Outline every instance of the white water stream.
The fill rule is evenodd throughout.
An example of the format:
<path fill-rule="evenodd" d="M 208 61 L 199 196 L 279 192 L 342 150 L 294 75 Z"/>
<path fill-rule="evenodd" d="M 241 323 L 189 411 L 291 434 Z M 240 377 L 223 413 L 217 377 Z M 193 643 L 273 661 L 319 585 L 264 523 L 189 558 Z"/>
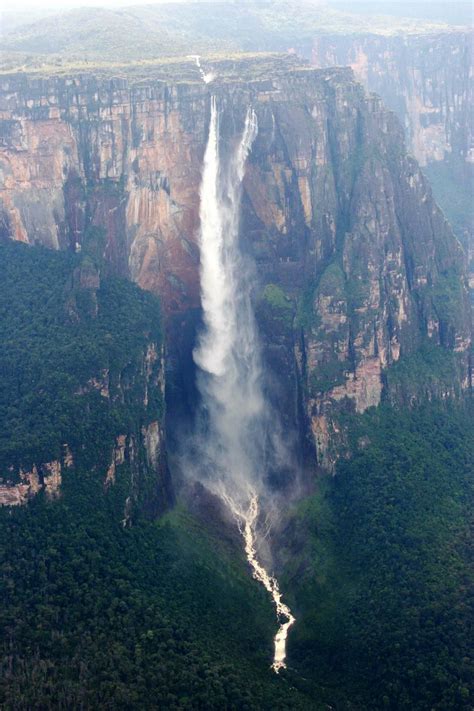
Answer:
<path fill-rule="evenodd" d="M 198 68 L 202 79 L 206 84 L 209 83 L 215 79 L 215 74 L 211 72 L 207 73 L 203 70 L 201 63 L 200 55 L 190 55 L 189 58 L 193 60 Z"/>
<path fill-rule="evenodd" d="M 257 559 L 256 542 L 256 529 L 259 513 L 258 496 L 253 492 L 247 511 L 243 511 L 238 509 L 229 497 L 223 494 L 224 499 L 239 523 L 239 529 L 244 539 L 246 556 L 252 568 L 253 577 L 262 584 L 271 595 L 275 606 L 280 627 L 274 639 L 274 660 L 271 668 L 278 673 L 282 668 L 286 668 L 286 644 L 289 628 L 296 622 L 289 607 L 283 602 L 277 579 L 269 574 Z"/>
<path fill-rule="evenodd" d="M 248 107 L 244 128 L 240 141 L 229 149 L 228 155 L 220 156 L 219 112 L 215 96 L 211 100 L 211 113 L 208 140 L 205 153 L 200 195 L 200 214 L 201 296 L 203 311 L 204 329 L 193 357 L 200 370 L 198 381 L 207 421 L 205 466 L 213 487 L 226 503 L 236 520 L 244 540 L 246 555 L 255 579 L 259 581 L 272 596 L 280 626 L 274 640 L 275 648 L 272 668 L 276 672 L 285 667 L 287 631 L 296 620 L 282 600 L 277 580 L 269 574 L 257 557 L 259 502 L 257 491 L 262 487 L 265 458 L 264 446 L 267 408 L 262 390 L 259 343 L 251 300 L 251 282 L 248 265 L 239 248 L 239 222 L 241 187 L 247 158 L 258 130 L 256 113 Z"/>

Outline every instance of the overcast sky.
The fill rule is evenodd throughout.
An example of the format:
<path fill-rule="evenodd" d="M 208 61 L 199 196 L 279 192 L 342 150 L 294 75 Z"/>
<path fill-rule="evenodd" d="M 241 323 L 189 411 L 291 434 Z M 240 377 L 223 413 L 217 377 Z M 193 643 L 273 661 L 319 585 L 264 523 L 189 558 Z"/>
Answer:
<path fill-rule="evenodd" d="M 91 7 L 114 7 L 136 5 L 155 4 L 165 2 L 185 2 L 188 0 L 6 0 L 2 9 L 4 11 L 12 11 L 16 12 L 30 9 L 41 10 L 55 9 L 56 10 L 88 6 Z"/>
<path fill-rule="evenodd" d="M 33 9 L 37 10 L 46 9 L 64 9 L 84 6 L 101 7 L 105 6 L 110 7 L 151 4 L 167 2 L 186 2 L 190 0 L 3 0 L 2 5 L 2 11 L 19 11 L 27 9 Z M 402 4 L 408 4 L 412 0 L 397 0 Z M 417 0 L 417 2 L 424 2 L 428 3 L 432 0 Z M 373 0 L 379 4 L 384 0 Z M 393 0 L 386 1 L 393 4 Z M 313 2 L 317 5 L 317 0 Z"/>
<path fill-rule="evenodd" d="M 32 9 L 37 10 L 47 10 L 52 9 L 57 10 L 88 6 L 89 7 L 115 7 L 135 5 L 155 4 L 165 2 L 185 2 L 188 0 L 3 0 L 2 12 L 6 12 L 11 11 L 15 12 Z"/>
<path fill-rule="evenodd" d="M 55 11 L 87 6 L 92 7 L 105 7 L 110 8 L 134 5 L 157 4 L 165 2 L 189 2 L 194 0 L 0 0 L 0 17 L 2 12 L 45 11 Z M 417 5 L 441 4 L 439 0 L 418 0 L 373 0 L 352 0 L 348 7 L 343 8 L 348 11 L 353 3 L 355 10 L 359 1 L 366 6 L 372 2 L 378 6 L 376 11 L 380 12 L 381 7 L 385 4 L 404 6 Z M 445 0 L 451 7 L 468 4 L 470 0 Z M 315 4 L 331 4 L 331 0 L 307 0 Z M 223 1 L 221 0 L 196 0 L 201 1 Z M 239 0 L 233 0 L 238 4 Z M 240 0 L 243 4 L 246 0 Z"/>

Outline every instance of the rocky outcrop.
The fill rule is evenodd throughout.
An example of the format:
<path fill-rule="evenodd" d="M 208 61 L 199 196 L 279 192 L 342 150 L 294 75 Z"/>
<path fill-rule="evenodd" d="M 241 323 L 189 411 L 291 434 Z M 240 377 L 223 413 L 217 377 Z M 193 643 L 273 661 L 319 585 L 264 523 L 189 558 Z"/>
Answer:
<path fill-rule="evenodd" d="M 155 421 L 142 428 L 142 434 L 148 462 L 151 467 L 157 467 L 162 447 L 161 446 L 163 436 L 161 428 L 158 421 Z"/>
<path fill-rule="evenodd" d="M 164 379 L 164 360 L 163 349 L 153 342 L 149 342 L 143 356 L 140 368 L 140 385 L 137 389 L 137 382 L 131 382 L 128 374 L 126 383 L 122 378 L 117 384 L 118 389 L 112 397 L 118 397 L 135 409 L 144 410 L 140 420 L 145 423 L 126 434 L 119 434 L 115 439 L 104 480 L 104 486 L 106 491 L 115 485 L 122 471 L 127 483 L 127 495 L 125 500 L 123 524 L 127 526 L 132 524 L 134 514 L 137 509 L 144 510 L 151 515 L 163 512 L 173 500 L 173 493 L 168 470 L 162 404 L 165 392 Z M 155 419 L 149 419 L 154 414 Z"/>
<path fill-rule="evenodd" d="M 121 465 L 125 462 L 126 442 L 127 437 L 123 433 L 116 438 L 116 443 L 113 449 L 110 464 L 107 471 L 104 484 L 107 487 L 115 483 L 116 477 L 116 467 Z"/>
<path fill-rule="evenodd" d="M 396 361 L 413 352 L 426 340 L 457 355 L 460 382 L 466 384 L 470 335 L 462 254 L 415 161 L 405 154 L 401 125 L 376 96 L 367 97 L 348 69 L 319 70 L 291 65 L 287 70 L 267 68 L 266 77 L 224 78 L 213 84 L 152 82 L 134 87 L 123 80 L 98 80 L 90 76 L 44 80 L 4 76 L 1 106 L 9 131 L 1 159 L 5 179 L 2 197 L 5 228 L 11 237 L 76 250 L 86 243 L 91 230 L 103 230 L 103 254 L 120 274 L 127 274 L 141 286 L 160 295 L 168 322 L 168 354 L 172 369 L 186 318 L 199 307 L 199 257 L 197 248 L 199 187 L 211 92 L 217 94 L 224 145 L 232 145 L 241 131 L 247 105 L 253 103 L 260 127 L 244 178 L 242 229 L 243 246 L 256 260 L 258 284 L 263 297 L 260 321 L 267 365 L 279 392 L 278 400 L 287 427 L 310 432 L 321 463 L 331 468 L 335 461 L 331 443 L 342 437 L 336 414 L 343 409 L 359 412 L 379 403 L 387 384 L 384 374 Z M 161 433 L 149 425 L 142 431 L 148 460 L 153 465 Z M 160 357 L 151 351 L 145 356 L 145 371 Z M 41 195 L 41 210 L 31 209 Z"/>
<path fill-rule="evenodd" d="M 14 467 L 9 467 L 8 471 L 6 476 L 0 479 L 0 505 L 21 505 L 26 503 L 33 497 L 43 490 L 49 499 L 53 499 L 60 495 L 62 479 L 62 463 L 58 459 L 37 465 L 33 464 L 30 470 L 25 470 L 20 467 L 17 472 Z"/>

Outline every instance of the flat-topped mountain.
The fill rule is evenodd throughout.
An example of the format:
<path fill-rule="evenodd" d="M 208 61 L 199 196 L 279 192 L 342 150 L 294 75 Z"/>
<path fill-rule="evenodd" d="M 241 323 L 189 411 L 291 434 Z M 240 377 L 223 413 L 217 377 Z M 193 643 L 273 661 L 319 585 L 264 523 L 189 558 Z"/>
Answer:
<path fill-rule="evenodd" d="M 104 78 L 93 73 L 42 78 L 20 74 L 4 76 L 1 85 L 4 187 L 1 195 L 3 233 L 19 241 L 77 251 L 93 229 L 104 234 L 104 256 L 118 272 L 160 296 L 172 331 L 176 317 L 191 317 L 199 307 L 199 187 L 212 93 L 219 99 L 221 131 L 231 146 L 249 103 L 255 108 L 259 127 L 244 181 L 242 225 L 245 248 L 257 262 L 263 332 L 268 331 L 268 356 L 280 384 L 280 407 L 289 427 L 310 434 L 320 461 L 333 467 L 332 438 L 338 428 L 331 415 L 346 399 L 357 412 L 379 403 L 383 395 L 395 396 L 385 375 L 400 359 L 412 357 L 425 343 L 454 359 L 448 384 L 434 379 L 428 388 L 453 394 L 468 386 L 469 313 L 466 298 L 463 254 L 415 161 L 406 154 L 401 126 L 376 96 L 366 96 L 348 68 L 318 70 L 300 64 L 293 57 L 261 56 L 210 63 L 203 60 L 202 68 L 216 77 L 208 84 L 198 79 L 199 70 L 191 58 L 179 83 L 172 78 Z M 169 335 L 170 349 L 179 360 L 192 345 Z M 419 382 L 409 396 L 398 387 L 396 398 L 417 397 Z M 297 405 L 297 391 L 303 394 L 303 411 Z M 170 64 L 173 77 L 182 64 Z M 272 288 L 281 295 L 275 302 Z"/>

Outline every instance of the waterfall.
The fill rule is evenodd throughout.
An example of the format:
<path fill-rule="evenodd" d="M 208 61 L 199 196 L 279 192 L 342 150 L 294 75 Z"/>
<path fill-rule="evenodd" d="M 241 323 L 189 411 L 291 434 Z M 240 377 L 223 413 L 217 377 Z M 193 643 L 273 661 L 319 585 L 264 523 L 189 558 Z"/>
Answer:
<path fill-rule="evenodd" d="M 247 499 L 249 483 L 254 481 L 256 464 L 263 466 L 263 441 L 262 424 L 265 416 L 261 382 L 261 372 L 257 333 L 251 301 L 251 284 L 246 263 L 241 254 L 238 243 L 240 194 L 246 159 L 257 132 L 256 116 L 252 109 L 248 110 L 241 140 L 226 162 L 221 161 L 219 146 L 219 116 L 215 97 L 212 97 L 209 136 L 205 154 L 200 199 L 200 213 L 201 295 L 205 327 L 194 353 L 194 360 L 201 370 L 199 384 L 208 417 L 209 434 L 208 438 L 211 463 L 218 479 L 233 483 L 234 494 L 243 494 Z"/>
<path fill-rule="evenodd" d="M 215 78 L 215 74 L 212 72 L 207 73 L 203 70 L 200 57 L 199 55 L 190 55 L 189 58 L 193 60 L 198 69 L 202 79 L 206 84 L 212 82 Z"/>
<path fill-rule="evenodd" d="M 285 664 L 287 630 L 295 620 L 288 607 L 282 603 L 278 584 L 258 560 L 256 547 L 259 506 L 258 492 L 263 489 L 265 470 L 265 447 L 268 413 L 262 387 L 259 342 L 251 299 L 251 268 L 239 247 L 239 221 L 241 190 L 247 158 L 258 131 L 256 114 L 252 108 L 248 108 L 242 135 L 238 143 L 225 155 L 221 155 L 220 147 L 219 114 L 216 97 L 211 97 L 211 111 L 208 140 L 205 152 L 200 195 L 200 242 L 201 270 L 200 275 L 204 328 L 193 356 L 199 368 L 198 383 L 202 398 L 205 421 L 205 432 L 202 458 L 208 484 L 222 497 L 236 519 L 244 541 L 246 555 L 255 578 L 264 585 L 273 598 L 280 627 L 275 639 L 274 670 L 278 672 Z"/>

